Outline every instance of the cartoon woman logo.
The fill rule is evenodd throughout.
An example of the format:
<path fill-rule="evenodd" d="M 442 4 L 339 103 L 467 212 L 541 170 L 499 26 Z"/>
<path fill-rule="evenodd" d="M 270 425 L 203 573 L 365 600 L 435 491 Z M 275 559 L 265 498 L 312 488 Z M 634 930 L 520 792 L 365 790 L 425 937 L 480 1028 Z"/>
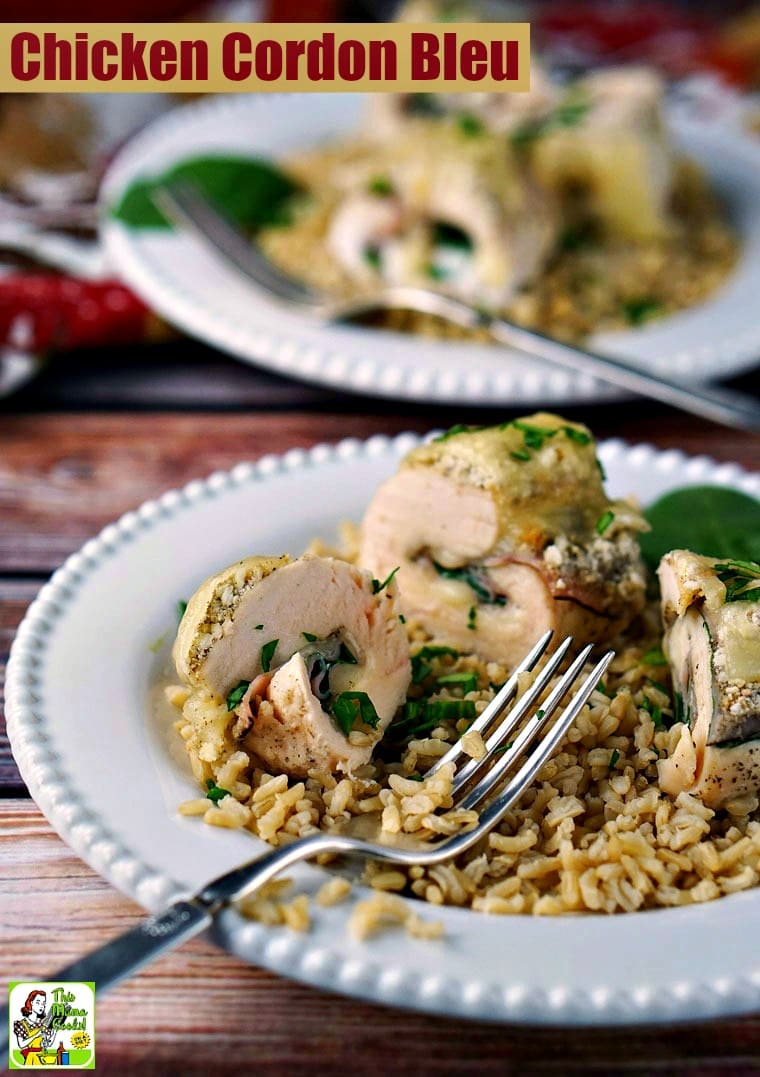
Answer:
<path fill-rule="evenodd" d="M 54 1015 L 46 1013 L 47 997 L 43 990 L 33 990 L 28 996 L 24 1005 L 21 1009 L 22 1019 L 15 1022 L 13 1028 L 25 1065 L 42 1065 L 42 1053 L 49 1050 L 55 1038 L 56 1030 L 50 1026 Z"/>

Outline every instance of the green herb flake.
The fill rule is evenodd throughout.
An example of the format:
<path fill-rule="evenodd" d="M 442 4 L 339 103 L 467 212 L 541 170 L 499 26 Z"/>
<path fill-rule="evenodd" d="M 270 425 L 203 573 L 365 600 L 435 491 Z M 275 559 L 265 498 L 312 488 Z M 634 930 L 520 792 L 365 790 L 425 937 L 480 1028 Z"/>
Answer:
<path fill-rule="evenodd" d="M 384 590 L 391 582 L 399 570 L 400 566 L 395 567 L 391 573 L 381 582 L 376 579 L 372 579 L 372 593 L 377 594 Z"/>
<path fill-rule="evenodd" d="M 641 660 L 643 664 L 654 666 L 663 666 L 667 665 L 667 660 L 661 648 L 656 647 L 649 650 L 642 655 Z"/>
<path fill-rule="evenodd" d="M 536 711 L 535 720 L 539 720 L 543 718 L 545 714 L 545 710 L 543 709 L 539 709 Z"/>
<path fill-rule="evenodd" d="M 367 265 L 376 270 L 380 269 L 381 263 L 381 253 L 380 248 L 376 245 L 370 244 L 364 248 L 362 256 Z"/>
<path fill-rule="evenodd" d="M 371 700 L 366 692 L 356 691 L 347 691 L 338 695 L 333 704 L 332 710 L 336 723 L 343 733 L 347 737 L 357 721 L 376 729 L 379 723 L 379 717 Z"/>
<path fill-rule="evenodd" d="M 656 704 L 652 702 L 649 698 L 645 698 L 642 704 L 642 708 L 650 714 L 656 730 L 664 726 L 664 722 L 661 708 Z"/>
<path fill-rule="evenodd" d="M 597 685 L 595 690 L 600 693 L 604 695 L 608 698 L 612 698 L 611 694 L 607 691 L 603 680 L 600 680 Z"/>
<path fill-rule="evenodd" d="M 609 771 L 613 770 L 617 764 L 620 758 L 620 753 L 618 749 L 613 749 L 610 757 L 609 764 Z"/>
<path fill-rule="evenodd" d="M 512 748 L 515 740 L 512 740 L 494 750 L 492 754 L 494 755 L 499 755 L 503 754 Z"/>
<path fill-rule="evenodd" d="M 227 711 L 231 712 L 240 704 L 247 691 L 250 684 L 250 681 L 241 680 L 230 692 L 226 698 Z"/>
<path fill-rule="evenodd" d="M 369 183 L 368 189 L 371 194 L 382 197 L 386 197 L 391 196 L 394 192 L 393 185 L 389 177 L 383 175 L 379 175 L 372 178 Z"/>
<path fill-rule="evenodd" d="M 470 671 L 463 671 L 447 674 L 438 678 L 436 682 L 439 685 L 447 685 L 461 687 L 464 694 L 477 690 L 477 673 Z"/>
<path fill-rule="evenodd" d="M 354 665 L 358 664 L 358 659 L 354 656 L 345 643 L 341 642 L 340 646 L 338 659 L 337 662 L 345 664 Z"/>
<path fill-rule="evenodd" d="M 308 642 L 313 642 L 317 641 L 318 637 L 316 634 L 305 631 L 301 631 L 303 636 Z"/>
<path fill-rule="evenodd" d="M 407 622 L 405 616 L 402 614 L 398 614 L 399 620 L 402 624 L 406 624 Z"/>
<path fill-rule="evenodd" d="M 265 673 L 270 671 L 271 662 L 279 642 L 279 639 L 275 639 L 266 643 L 262 648 L 260 661 L 262 669 Z"/>
<path fill-rule="evenodd" d="M 571 440 L 581 446 L 585 446 L 591 443 L 593 439 L 587 432 L 568 426 L 563 426 L 562 429 L 563 433 Z"/>
<path fill-rule="evenodd" d="M 485 128 L 481 120 L 476 116 L 470 113 L 465 113 L 460 114 L 457 118 L 457 125 L 461 133 L 469 137 L 477 136 L 483 133 Z"/>
<path fill-rule="evenodd" d="M 180 623 L 187 609 L 188 602 L 184 600 L 178 600 L 176 604 L 176 609 L 177 621 Z"/>
<path fill-rule="evenodd" d="M 411 780 L 417 782 L 423 782 L 424 780 L 423 776 L 418 773 L 412 773 L 404 776 L 407 780 Z"/>
<path fill-rule="evenodd" d="M 213 779 L 208 779 L 206 783 L 207 787 L 206 797 L 215 804 L 218 804 L 220 800 L 229 795 L 231 795 L 228 790 L 217 786 L 216 785 Z"/>
<path fill-rule="evenodd" d="M 608 510 L 598 519 L 596 526 L 596 530 L 599 535 L 603 535 L 613 521 L 614 519 L 614 513 L 612 510 Z"/>
<path fill-rule="evenodd" d="M 530 461 L 531 455 L 528 451 L 522 450 L 517 450 L 510 452 L 510 457 L 514 460 L 518 462 L 525 462 Z"/>
<path fill-rule="evenodd" d="M 477 627 L 477 606 L 470 606 L 468 613 L 468 617 L 467 626 L 468 630 L 475 631 Z"/>
<path fill-rule="evenodd" d="M 639 326 L 662 311 L 662 305 L 656 298 L 649 296 L 641 296 L 626 301 L 622 303 L 622 312 L 629 324 L 633 326 Z"/>
<path fill-rule="evenodd" d="M 726 587 L 726 602 L 745 601 L 760 601 L 760 563 L 733 559 L 714 565 L 719 581 Z"/>
<path fill-rule="evenodd" d="M 470 432 L 477 428 L 464 424 L 456 424 L 446 431 L 434 438 L 432 442 L 436 443 L 445 442 L 450 438 L 457 435 Z"/>
<path fill-rule="evenodd" d="M 264 629 L 264 625 L 263 623 L 255 626 L 255 630 L 259 631 Z"/>
<path fill-rule="evenodd" d="M 603 482 L 607 480 L 607 474 L 601 461 L 598 456 L 596 459 L 596 465 Z"/>
<path fill-rule="evenodd" d="M 448 275 L 446 269 L 433 262 L 429 262 L 424 269 L 425 275 L 431 280 L 439 282 L 445 280 Z"/>

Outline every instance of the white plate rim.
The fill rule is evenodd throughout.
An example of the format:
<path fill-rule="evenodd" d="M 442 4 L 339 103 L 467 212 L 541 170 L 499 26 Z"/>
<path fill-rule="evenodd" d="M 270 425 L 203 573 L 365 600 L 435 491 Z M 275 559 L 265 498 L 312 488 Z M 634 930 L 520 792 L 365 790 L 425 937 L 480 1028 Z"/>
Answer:
<path fill-rule="evenodd" d="M 7 728 L 14 756 L 31 794 L 61 838 L 91 867 L 127 895 L 153 911 L 186 892 L 177 882 L 148 864 L 99 821 L 97 809 L 69 779 L 45 738 L 45 713 L 40 707 L 46 652 L 61 613 L 77 600 L 77 589 L 104 560 L 115 556 L 140 533 L 165 518 L 190 510 L 197 502 L 220 497 L 227 490 L 335 462 L 391 455 L 395 460 L 423 439 L 413 433 L 390 438 L 380 434 L 362 442 L 354 438 L 263 458 L 189 483 L 127 513 L 67 559 L 30 605 L 11 648 L 6 681 Z M 587 1026 L 668 1023 L 753 1012 L 760 1008 L 760 959 L 749 976 L 739 979 L 726 970 L 711 979 L 673 982 L 666 991 L 591 984 L 572 992 L 562 985 L 553 990 L 526 992 L 518 983 L 508 989 L 479 979 L 445 984 L 437 977 L 383 968 L 382 937 L 355 960 L 338 960 L 304 936 L 247 923 L 230 910 L 221 915 L 211 937 L 245 959 L 312 985 L 377 1002 L 465 1018 L 542 1025 Z M 616 460 L 635 459 L 637 467 L 682 472 L 691 482 L 710 481 L 760 495 L 760 475 L 701 456 L 612 440 L 599 445 L 600 456 L 607 467 Z M 732 908 L 738 921 L 742 909 L 760 920 L 760 888 L 690 909 Z M 679 915 L 689 909 L 627 914 L 625 920 Z M 483 915 L 449 908 L 435 911 L 479 921 Z M 622 918 L 584 914 L 583 920 L 609 923 Z M 535 920 L 539 918 L 485 918 L 489 920 Z M 550 918 L 570 924 L 574 917 Z"/>
<path fill-rule="evenodd" d="M 130 180 L 152 172 L 151 162 L 192 128 L 204 124 L 235 128 L 264 119 L 288 97 L 290 110 L 318 98 L 353 100 L 357 95 L 274 94 L 270 95 L 228 95 L 183 106 L 158 118 L 122 148 L 108 167 L 101 190 L 101 233 L 108 260 L 127 284 L 153 309 L 180 328 L 248 363 L 302 380 L 348 392 L 431 403 L 485 406 L 502 404 L 575 403 L 621 399 L 622 393 L 585 375 L 573 374 L 503 349 L 498 365 L 492 365 L 499 348 L 416 340 L 418 356 L 424 348 L 427 359 L 414 367 L 410 354 L 400 362 L 389 357 L 411 345 L 404 334 L 383 332 L 386 349 L 369 343 L 378 336 L 377 331 L 324 327 L 316 334 L 297 325 L 281 330 L 272 310 L 256 324 L 220 308 L 204 291 L 190 291 L 167 270 L 163 254 L 147 248 L 140 235 L 109 216 L 107 210 Z M 634 331 L 610 333 L 593 338 L 590 344 L 633 359 L 659 373 L 694 380 L 739 373 L 755 365 L 760 348 L 760 325 L 747 323 L 732 332 L 731 321 L 746 304 L 729 303 L 731 277 L 708 302 Z M 726 154 L 744 162 L 747 175 L 760 174 L 760 149 L 738 124 L 698 121 L 682 109 L 674 108 L 671 120 L 682 136 L 710 146 L 714 161 Z M 208 281 L 210 273 L 224 273 L 224 283 L 241 282 L 235 271 L 204 252 L 186 236 L 175 252 L 179 259 L 203 257 L 199 276 Z M 760 278 L 760 214 L 747 246 L 753 281 Z M 689 346 L 677 346 L 677 328 L 688 326 Z M 689 320 L 703 309 L 711 315 L 698 326 Z M 711 328 L 724 305 L 723 331 Z"/>

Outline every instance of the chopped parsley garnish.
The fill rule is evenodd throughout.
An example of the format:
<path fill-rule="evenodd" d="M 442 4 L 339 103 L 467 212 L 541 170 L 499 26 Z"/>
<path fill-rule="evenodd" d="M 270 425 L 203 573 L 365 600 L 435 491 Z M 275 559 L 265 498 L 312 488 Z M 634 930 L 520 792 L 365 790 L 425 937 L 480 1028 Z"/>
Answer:
<path fill-rule="evenodd" d="M 618 749 L 613 749 L 610 757 L 609 764 L 609 771 L 613 770 L 620 758 L 620 753 Z"/>
<path fill-rule="evenodd" d="M 592 440 L 591 435 L 584 431 L 569 426 L 565 426 L 561 429 L 571 441 L 583 446 L 590 444 Z"/>
<path fill-rule="evenodd" d="M 215 804 L 216 804 L 226 796 L 230 795 L 229 791 L 216 785 L 213 779 L 208 779 L 206 783 L 207 787 L 206 797 Z"/>
<path fill-rule="evenodd" d="M 510 453 L 510 457 L 514 460 L 519 462 L 523 462 L 528 461 L 532 458 L 529 452 L 525 450 L 516 450 L 511 452 Z"/>
<path fill-rule="evenodd" d="M 332 713 L 339 728 L 347 736 L 357 721 L 369 726 L 374 729 L 379 725 L 379 717 L 371 700 L 366 692 L 356 691 L 346 691 L 337 696 L 332 706 Z"/>
<path fill-rule="evenodd" d="M 411 780 L 416 782 L 420 782 L 424 781 L 423 776 L 417 773 L 412 773 L 404 776 L 407 780 Z"/>
<path fill-rule="evenodd" d="M 472 671 L 462 671 L 448 674 L 437 678 L 437 685 L 448 685 L 460 687 L 465 695 L 469 692 L 473 691 L 477 689 L 477 674 Z"/>
<path fill-rule="evenodd" d="M 655 666 L 664 666 L 668 663 L 661 648 L 656 647 L 649 650 L 642 655 L 641 661 L 645 664 Z"/>
<path fill-rule="evenodd" d="M 447 656 L 455 659 L 459 657 L 459 652 L 450 647 L 442 645 L 426 645 L 415 655 L 411 657 L 412 679 L 412 684 L 421 684 L 432 672 L 432 666 L 427 661 L 431 658 Z"/>
<path fill-rule="evenodd" d="M 399 570 L 400 566 L 395 567 L 391 573 L 381 582 L 376 579 L 372 580 L 372 594 L 378 594 L 388 586 Z"/>
<path fill-rule="evenodd" d="M 743 601 L 760 601 L 760 563 L 734 559 L 714 565 L 719 580 L 724 584 L 726 590 L 726 602 Z"/>
<path fill-rule="evenodd" d="M 603 680 L 600 680 L 597 685 L 595 690 L 608 697 L 609 698 L 613 698 L 610 694 L 606 689 Z"/>
<path fill-rule="evenodd" d="M 471 606 L 468 611 L 468 615 L 467 628 L 472 631 L 476 630 L 477 624 L 477 606 Z"/>
<path fill-rule="evenodd" d="M 463 424 L 456 424 L 446 431 L 433 439 L 434 443 L 443 442 L 454 436 L 471 431 L 476 428 Z"/>
<path fill-rule="evenodd" d="M 467 584 L 482 603 L 501 605 L 505 605 L 507 600 L 505 596 L 497 594 L 492 588 L 489 583 L 484 569 L 475 565 L 467 565 L 456 568 L 447 568 L 434 561 L 433 566 L 438 574 L 446 579 L 458 580 Z"/>
<path fill-rule="evenodd" d="M 301 631 L 303 636 L 308 642 L 315 642 L 318 638 L 316 634 L 305 631 Z"/>
<path fill-rule="evenodd" d="M 262 669 L 265 673 L 270 671 L 271 662 L 280 639 L 275 639 L 266 643 L 262 648 L 260 661 Z"/>
<path fill-rule="evenodd" d="M 498 755 L 503 754 L 513 747 L 514 740 L 512 740 L 494 750 L 493 755 Z"/>
<path fill-rule="evenodd" d="M 476 717 L 476 710 L 474 702 L 469 700 L 423 700 L 408 700 L 404 706 L 401 716 L 394 721 L 390 728 L 393 735 L 400 739 L 419 737 L 429 732 L 443 720 L 455 720 L 464 719 L 470 721 Z"/>
<path fill-rule="evenodd" d="M 663 718 L 662 709 L 656 704 L 652 702 L 649 698 L 645 698 L 641 707 L 649 713 L 656 729 L 657 729 L 665 725 Z"/>
<path fill-rule="evenodd" d="M 535 716 L 536 720 L 539 720 L 543 718 L 545 714 L 545 710 L 543 709 L 538 709 Z"/>
<path fill-rule="evenodd" d="M 576 94 L 572 94 L 551 113 L 546 117 L 523 124 L 512 132 L 510 139 L 515 146 L 526 146 L 555 129 L 575 126 L 583 119 L 591 107 L 590 102 Z"/>
<path fill-rule="evenodd" d="M 607 481 L 607 476 L 603 465 L 600 459 L 597 456 L 596 460 L 596 464 L 599 471 L 601 477 L 603 481 Z"/>
<path fill-rule="evenodd" d="M 426 276 L 430 279 L 436 281 L 444 280 L 448 275 L 447 271 L 442 267 L 430 261 L 425 267 L 424 271 Z"/>
<path fill-rule="evenodd" d="M 484 126 L 481 120 L 476 116 L 470 113 L 461 113 L 457 118 L 457 124 L 461 132 L 468 136 L 476 136 L 482 134 L 484 130 Z"/>
<path fill-rule="evenodd" d="M 406 619 L 404 615 L 402 614 L 398 614 L 399 620 L 402 624 L 407 624 Z"/>
<path fill-rule="evenodd" d="M 228 712 L 233 711 L 241 702 L 247 691 L 250 684 L 250 681 L 241 680 L 229 693 L 226 698 L 226 703 Z"/>
<path fill-rule="evenodd" d="M 596 526 L 596 530 L 599 535 L 602 535 L 608 528 L 614 519 L 614 513 L 612 510 L 608 510 L 598 519 Z"/>
<path fill-rule="evenodd" d="M 375 195 L 383 197 L 388 197 L 394 193 L 394 189 L 390 179 L 386 176 L 380 175 L 372 178 L 369 183 L 369 192 Z"/>
<path fill-rule="evenodd" d="M 650 296 L 642 296 L 625 301 L 622 305 L 622 311 L 629 324 L 636 326 L 643 324 L 645 321 L 659 313 L 662 309 L 662 304 L 657 300 Z"/>
<path fill-rule="evenodd" d="M 178 600 L 176 605 L 177 621 L 181 621 L 187 609 L 188 602 L 184 600 Z"/>
<path fill-rule="evenodd" d="M 381 265 L 381 253 L 380 248 L 376 245 L 369 245 L 364 248 L 363 255 L 364 261 L 372 268 L 378 270 Z"/>
<path fill-rule="evenodd" d="M 565 251 L 572 251 L 582 249 L 593 245 L 594 239 L 592 229 L 586 224 L 582 224 L 577 226 L 570 226 L 563 231 L 559 238 L 558 245 L 560 250 Z"/>
<path fill-rule="evenodd" d="M 262 623 L 255 626 L 255 630 L 259 631 L 264 629 L 264 624 Z"/>

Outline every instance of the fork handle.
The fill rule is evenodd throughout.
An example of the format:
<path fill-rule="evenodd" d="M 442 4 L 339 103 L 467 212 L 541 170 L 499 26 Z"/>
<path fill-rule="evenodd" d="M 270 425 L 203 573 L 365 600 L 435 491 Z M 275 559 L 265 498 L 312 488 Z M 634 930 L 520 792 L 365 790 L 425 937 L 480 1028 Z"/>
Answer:
<path fill-rule="evenodd" d="M 482 322 L 497 340 L 535 357 L 574 371 L 580 371 L 629 391 L 653 398 L 669 405 L 711 420 L 720 424 L 756 432 L 760 431 L 760 404 L 750 396 L 712 385 L 702 387 L 697 384 L 689 385 L 653 374 L 612 357 L 584 350 L 532 330 L 528 330 L 502 319 L 486 315 Z"/>

